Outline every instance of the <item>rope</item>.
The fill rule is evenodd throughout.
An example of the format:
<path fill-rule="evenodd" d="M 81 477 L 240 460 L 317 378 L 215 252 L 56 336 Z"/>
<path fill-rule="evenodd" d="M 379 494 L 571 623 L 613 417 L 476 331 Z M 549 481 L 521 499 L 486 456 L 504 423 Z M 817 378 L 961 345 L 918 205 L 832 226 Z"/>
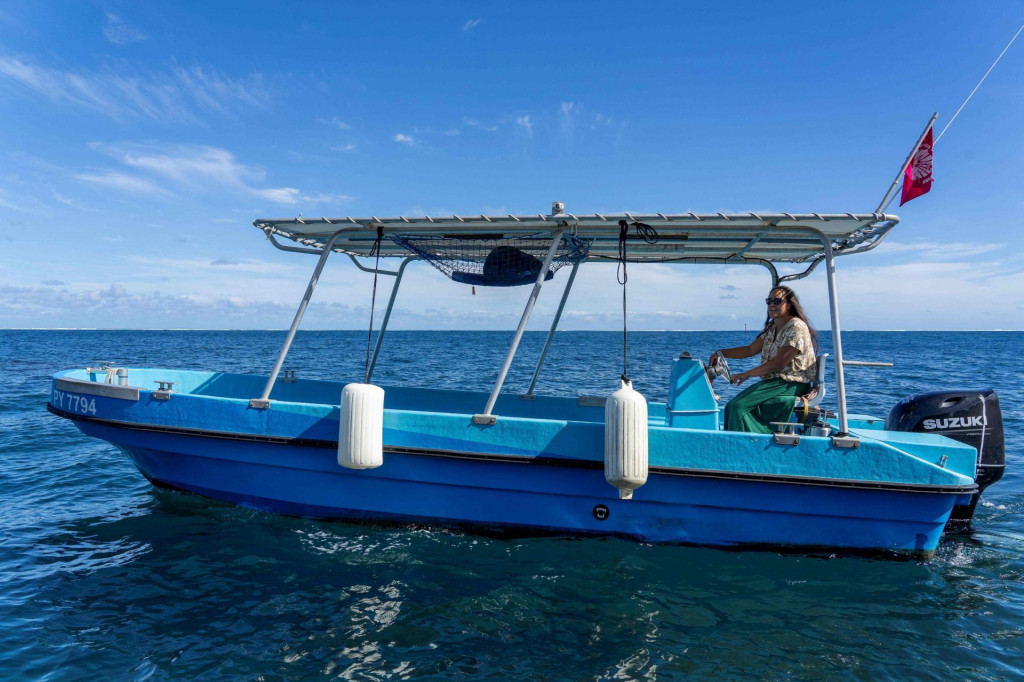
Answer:
<path fill-rule="evenodd" d="M 995 60 L 951 118 L 946 124 L 935 139 L 933 145 L 939 141 L 968 102 L 974 95 L 1002 57 L 1016 39 L 1024 29 L 1024 24 L 1020 28 Z M 884 212 L 896 197 L 895 192 L 892 197 L 880 211 Z"/>
<path fill-rule="evenodd" d="M 626 285 L 628 280 L 627 265 L 628 250 L 626 244 L 630 227 L 635 228 L 637 237 L 646 243 L 653 244 L 658 241 L 658 235 L 655 229 L 647 224 L 639 222 L 628 223 L 624 220 L 619 220 L 618 224 L 620 229 L 619 233 L 617 279 L 618 283 L 622 285 L 623 307 L 623 371 L 621 379 L 629 384 L 628 372 L 627 307 L 627 289 Z"/>
<path fill-rule="evenodd" d="M 383 226 L 378 224 L 376 240 L 369 253 L 370 256 L 376 256 L 371 304 L 371 309 L 366 352 L 366 357 L 364 375 L 364 383 L 369 383 L 370 351 L 371 347 L 373 323 L 379 268 L 380 252 L 383 231 Z"/>
<path fill-rule="evenodd" d="M 619 235 L 618 254 L 619 263 L 617 269 L 617 281 L 622 287 L 623 331 L 623 372 L 621 378 L 623 381 L 629 383 L 627 368 L 627 350 L 628 346 L 627 335 L 627 293 L 626 284 L 628 280 L 628 276 L 626 267 L 627 263 L 627 251 L 626 242 L 629 226 L 625 220 L 620 220 L 619 225 L 620 231 Z"/>
<path fill-rule="evenodd" d="M 975 93 L 993 69 L 1021 32 L 1024 31 L 1024 24 L 1021 27 L 986 72 L 972 91 L 958 109 L 950 120 L 939 134 L 935 141 L 937 143 L 967 103 Z"/>

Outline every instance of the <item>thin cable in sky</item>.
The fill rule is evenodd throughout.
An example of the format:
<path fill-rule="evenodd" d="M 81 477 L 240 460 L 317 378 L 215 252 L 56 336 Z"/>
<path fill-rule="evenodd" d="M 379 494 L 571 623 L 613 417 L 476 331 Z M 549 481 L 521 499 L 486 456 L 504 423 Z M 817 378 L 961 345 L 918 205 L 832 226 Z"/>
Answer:
<path fill-rule="evenodd" d="M 986 72 L 975 87 L 950 119 L 936 138 L 936 143 L 940 139 L 967 103 L 975 93 L 993 69 L 1021 32 L 1024 31 L 1024 24 L 1021 27 Z"/>
<path fill-rule="evenodd" d="M 979 88 L 984 81 L 1021 32 L 1024 31 L 1024 26 L 1023 24 L 982 77 L 974 88 L 947 123 L 935 139 L 935 144 L 939 141 L 947 130 Z M 890 199 L 884 205 L 880 212 L 884 212 L 896 197 L 895 192 Z"/>

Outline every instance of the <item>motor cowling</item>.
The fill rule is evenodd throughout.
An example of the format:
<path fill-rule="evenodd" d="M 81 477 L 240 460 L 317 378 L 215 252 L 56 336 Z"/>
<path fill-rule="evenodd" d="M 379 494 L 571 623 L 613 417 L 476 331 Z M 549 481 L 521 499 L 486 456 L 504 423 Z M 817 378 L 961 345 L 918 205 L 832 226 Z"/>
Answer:
<path fill-rule="evenodd" d="M 886 430 L 937 433 L 978 449 L 976 481 L 979 489 L 968 505 L 955 505 L 948 524 L 955 528 L 968 526 L 982 492 L 1002 477 L 1005 467 L 1005 450 L 1002 418 L 998 398 L 993 389 L 978 390 L 938 391 L 911 396 L 901 401 L 891 410 L 886 422 Z"/>

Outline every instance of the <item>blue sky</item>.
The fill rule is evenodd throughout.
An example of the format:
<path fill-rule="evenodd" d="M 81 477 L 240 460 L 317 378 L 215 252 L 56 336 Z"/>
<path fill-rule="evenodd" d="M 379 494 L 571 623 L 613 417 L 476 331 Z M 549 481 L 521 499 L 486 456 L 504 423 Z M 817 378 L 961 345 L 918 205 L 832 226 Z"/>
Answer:
<path fill-rule="evenodd" d="M 539 213 L 559 199 L 574 213 L 721 211 L 872 212 L 933 111 L 939 111 L 938 133 L 1024 21 L 1024 2 L 679 3 L 355 3 L 37 2 L 0 5 L 0 327 L 286 328 L 308 279 L 313 258 L 276 251 L 251 224 L 256 217 Z M 1024 329 L 1024 42 L 1014 44 L 936 147 L 933 192 L 897 210 L 902 222 L 876 252 L 837 261 L 842 326 L 853 329 Z M 631 325 L 637 329 L 739 329 L 762 321 L 767 275 L 761 267 L 659 266 L 631 269 Z M 427 265 L 413 265 L 397 301 L 393 329 L 514 328 L 529 288 L 475 290 L 449 282 Z M 364 328 L 372 280 L 341 257 L 329 265 L 306 316 L 304 328 Z M 561 326 L 570 329 L 616 329 L 621 311 L 613 266 L 582 267 Z M 816 325 L 828 327 L 825 281 L 820 272 L 796 284 Z M 542 293 L 531 328 L 545 328 L 561 293 L 558 285 Z"/>

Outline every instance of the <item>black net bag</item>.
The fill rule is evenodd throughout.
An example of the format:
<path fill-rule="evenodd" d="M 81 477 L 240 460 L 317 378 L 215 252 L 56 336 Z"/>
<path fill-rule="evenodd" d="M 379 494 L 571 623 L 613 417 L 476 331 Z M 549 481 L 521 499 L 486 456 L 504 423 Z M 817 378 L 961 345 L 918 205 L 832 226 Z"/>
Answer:
<path fill-rule="evenodd" d="M 551 236 L 527 236 L 481 235 L 477 236 L 457 235 L 387 235 L 394 243 L 418 255 L 454 281 L 479 286 L 517 286 L 535 283 L 551 244 Z M 574 264 L 586 259 L 589 252 L 590 242 L 572 235 L 563 235 L 544 280 L 550 280 L 561 266 Z"/>

